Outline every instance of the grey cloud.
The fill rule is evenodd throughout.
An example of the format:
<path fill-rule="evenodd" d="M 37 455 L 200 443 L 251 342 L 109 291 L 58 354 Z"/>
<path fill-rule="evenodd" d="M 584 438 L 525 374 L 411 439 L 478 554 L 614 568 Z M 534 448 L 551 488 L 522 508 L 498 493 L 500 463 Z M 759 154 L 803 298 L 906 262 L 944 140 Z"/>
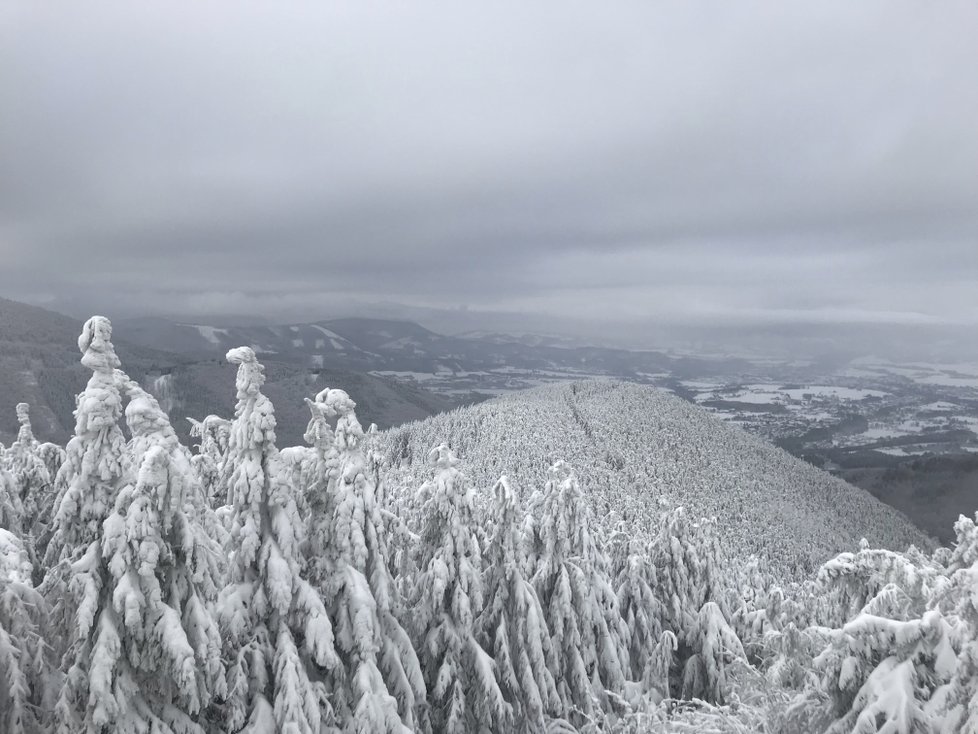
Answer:
<path fill-rule="evenodd" d="M 23 4 L 0 11 L 4 63 L 0 91 L 7 113 L 0 124 L 0 293 L 58 308 L 110 307 L 122 312 L 254 312 L 318 318 L 340 309 L 389 299 L 422 307 L 531 312 L 621 323 L 661 321 L 978 323 L 973 283 L 978 271 L 978 88 L 978 7 L 959 1 L 926 8 L 915 3 L 693 4 L 499 4 L 478 8 L 441 5 L 305 4 L 258 8 L 225 3 L 148 6 L 96 4 L 69 10 Z"/>

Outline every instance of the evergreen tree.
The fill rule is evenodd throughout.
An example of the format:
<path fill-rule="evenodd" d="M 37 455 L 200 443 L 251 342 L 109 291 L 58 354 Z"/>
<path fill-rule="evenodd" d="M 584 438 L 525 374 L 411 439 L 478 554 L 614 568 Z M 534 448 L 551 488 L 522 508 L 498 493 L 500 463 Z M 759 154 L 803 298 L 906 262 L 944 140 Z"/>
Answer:
<path fill-rule="evenodd" d="M 479 549 L 473 536 L 474 519 L 472 494 L 449 448 L 443 444 L 431 450 L 429 460 L 434 466 L 434 476 L 421 490 L 427 498 L 422 513 L 424 525 L 421 535 L 420 562 L 421 571 L 418 581 L 418 593 L 414 607 L 418 632 L 417 643 L 429 692 L 432 726 L 436 731 L 449 733 L 499 731 L 505 726 L 507 706 L 496 680 L 493 660 L 476 640 L 475 620 L 482 610 L 481 561 Z"/>
<path fill-rule="evenodd" d="M 23 510 L 18 489 L 13 477 L 0 465 L 0 528 L 5 528 L 16 534 L 19 539 L 23 531 Z"/>
<path fill-rule="evenodd" d="M 685 634 L 686 645 L 693 652 L 686 660 L 683 673 L 682 696 L 687 699 L 696 698 L 719 703 L 726 703 L 730 690 L 727 672 L 728 665 L 736 660 L 746 661 L 746 657 L 739 639 L 727 622 L 719 606 L 713 601 L 704 604 L 698 613 L 694 627 Z"/>
<path fill-rule="evenodd" d="M 221 711 L 226 729 L 232 732 L 296 732 L 300 734 L 317 734 L 329 709 L 322 670 L 337 665 L 332 628 L 320 595 L 303 577 L 299 547 L 303 534 L 292 487 L 288 485 L 275 443 L 275 421 L 272 403 L 261 392 L 265 374 L 252 349 L 243 347 L 228 351 L 227 360 L 239 366 L 236 381 L 238 403 L 230 433 L 227 459 L 221 477 L 221 488 L 232 505 L 230 542 L 231 556 L 229 582 L 221 594 L 219 616 L 228 664 L 228 695 Z"/>
<path fill-rule="evenodd" d="M 192 466 L 202 486 L 204 494 L 211 506 L 216 508 L 225 505 L 227 498 L 217 496 L 219 481 L 227 450 L 227 434 L 230 426 L 230 422 L 215 415 L 209 415 L 202 421 L 197 421 L 191 418 L 186 419 L 191 423 L 190 437 L 198 438 L 197 452 L 192 459 Z"/>
<path fill-rule="evenodd" d="M 83 610 L 85 616 L 76 619 L 75 604 L 77 596 L 89 593 L 82 586 L 99 565 L 102 524 L 114 506 L 116 496 L 124 483 L 123 463 L 126 447 L 125 439 L 119 425 L 123 404 L 116 373 L 119 363 L 111 342 L 111 325 L 107 318 L 95 315 L 86 322 L 78 341 L 82 364 L 93 372 L 84 391 L 77 398 L 75 434 L 67 445 L 65 461 L 56 478 L 58 493 L 54 508 L 54 518 L 49 531 L 39 544 L 45 549 L 44 564 L 45 573 L 40 589 L 49 603 L 53 629 L 64 630 L 64 636 L 50 641 L 60 656 L 87 634 L 92 609 Z M 64 664 L 66 671 L 73 663 L 74 655 L 69 655 Z"/>
<path fill-rule="evenodd" d="M 320 392 L 310 406 L 313 417 L 306 437 L 314 446 L 326 476 L 310 488 L 311 525 L 310 540 L 310 580 L 317 584 L 329 603 L 340 661 L 334 697 L 340 718 L 348 720 L 348 731 L 367 733 L 411 731 L 417 727 L 416 709 L 425 699 L 424 680 L 411 640 L 398 621 L 395 612 L 398 602 L 387 562 L 388 550 L 376 486 L 364 449 L 365 437 L 354 411 L 356 405 L 343 390 L 329 389 Z M 337 418 L 335 432 L 330 430 L 324 419 Z M 334 445 L 327 447 L 324 440 L 332 435 Z"/>
<path fill-rule="evenodd" d="M 125 440 L 119 425 L 123 407 L 116 372 L 120 364 L 111 342 L 111 323 L 104 317 L 94 316 L 85 323 L 78 345 L 82 355 L 81 363 L 93 372 L 86 388 L 77 398 L 75 434 L 66 447 L 66 460 L 56 480 L 59 490 L 53 525 L 53 536 L 47 546 L 45 565 L 50 568 L 61 562 L 76 560 L 87 552 L 91 543 L 100 537 L 102 523 L 112 509 L 123 480 L 122 462 L 125 451 Z"/>
<path fill-rule="evenodd" d="M 51 710 L 60 677 L 52 664 L 50 647 L 46 640 L 55 633 L 48 623 L 46 602 L 31 586 L 33 567 L 27 550 L 21 539 L 10 530 L 0 527 L 0 730 L 8 734 L 40 734 L 47 731 L 46 714 Z M 0 502 L 4 491 L 0 486 Z"/>
<path fill-rule="evenodd" d="M 550 476 L 542 493 L 535 496 L 531 502 L 531 511 L 534 516 L 532 546 L 536 566 L 533 582 L 546 615 L 555 653 L 554 677 L 558 684 L 558 692 L 568 713 L 577 721 L 589 719 L 611 703 L 610 698 L 623 695 L 629 665 L 628 654 L 629 634 L 618 608 L 618 601 L 607 574 L 610 563 L 589 533 L 594 521 L 585 503 L 575 473 L 565 462 L 559 461 L 551 467 Z"/>
<path fill-rule="evenodd" d="M 952 583 L 947 595 L 949 609 L 957 618 L 956 630 L 961 646 L 954 672 L 940 705 L 944 713 L 942 724 L 947 731 L 978 731 L 978 525 L 970 518 L 960 516 L 954 527 L 957 540 L 947 568 Z"/>
<path fill-rule="evenodd" d="M 223 681 L 218 630 L 209 607 L 215 596 L 220 575 L 220 551 L 197 523 L 200 491 L 190 469 L 189 458 L 155 399 L 117 370 L 114 387 L 127 391 L 130 400 L 125 413 L 132 436 L 121 462 L 125 483 L 115 496 L 114 508 L 80 558 L 71 564 L 71 591 L 77 612 L 73 636 L 63 662 L 68 674 L 56 707 L 57 731 L 152 731 L 160 734 L 204 732 L 199 716 Z"/>
<path fill-rule="evenodd" d="M 494 486 L 492 511 L 494 520 L 493 534 L 485 555 L 484 587 L 488 604 L 479 619 L 480 638 L 486 649 L 492 652 L 496 667 L 496 677 L 505 699 L 512 709 L 506 729 L 533 732 L 544 731 L 546 717 L 561 715 L 562 708 L 552 671 L 555 665 L 552 645 L 543 610 L 533 587 L 522 574 L 523 548 L 516 498 L 506 477 L 501 477 Z"/>
<path fill-rule="evenodd" d="M 16 407 L 17 417 L 20 425 L 17 438 L 3 454 L 6 468 L 12 479 L 19 498 L 22 513 L 21 522 L 28 551 L 33 558 L 37 556 L 34 538 L 42 535 L 49 518 L 45 513 L 52 501 L 52 478 L 46 465 L 39 455 L 40 446 L 33 434 L 27 403 L 19 403 Z"/>
<path fill-rule="evenodd" d="M 617 596 L 619 609 L 629 632 L 628 646 L 631 680 L 642 680 L 660 640 L 663 610 L 655 591 L 658 586 L 655 567 L 650 558 L 638 545 L 638 541 L 628 540 L 623 543 L 629 551 L 617 579 Z"/>

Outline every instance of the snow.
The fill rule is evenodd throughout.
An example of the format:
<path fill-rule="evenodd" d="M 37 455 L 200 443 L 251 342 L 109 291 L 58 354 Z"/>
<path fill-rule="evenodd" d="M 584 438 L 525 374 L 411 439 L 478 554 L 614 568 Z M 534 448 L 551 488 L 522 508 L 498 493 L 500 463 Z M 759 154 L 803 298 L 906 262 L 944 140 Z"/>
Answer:
<path fill-rule="evenodd" d="M 32 565 L 22 542 L 10 531 L 0 528 L 0 586 L 9 583 L 31 584 Z"/>
<path fill-rule="evenodd" d="M 942 412 L 959 410 L 960 406 L 957 404 L 945 401 L 939 401 L 930 403 L 919 406 L 918 410 L 928 412 Z"/>
<path fill-rule="evenodd" d="M 317 324 L 311 324 L 312 328 L 316 329 L 328 338 L 337 340 L 341 340 L 345 341 L 341 336 L 330 330 Z"/>
<path fill-rule="evenodd" d="M 227 336 L 229 332 L 225 329 L 204 325 L 189 324 L 196 329 L 201 336 L 209 342 L 215 345 L 220 345 L 223 343 L 220 336 Z"/>

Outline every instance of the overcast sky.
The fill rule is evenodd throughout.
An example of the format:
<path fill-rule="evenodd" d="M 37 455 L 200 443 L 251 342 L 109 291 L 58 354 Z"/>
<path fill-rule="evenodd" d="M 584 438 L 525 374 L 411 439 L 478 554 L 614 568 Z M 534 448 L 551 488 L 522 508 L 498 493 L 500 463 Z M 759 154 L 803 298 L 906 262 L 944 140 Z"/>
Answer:
<path fill-rule="evenodd" d="M 974 2 L 644 2 L 633 3 L 131 3 L 116 5 L 12 2 L 0 10 L 0 295 L 75 313 L 260 313 L 272 319 L 314 320 L 377 301 L 441 308 L 536 313 L 617 323 L 978 323 L 978 5 Z"/>

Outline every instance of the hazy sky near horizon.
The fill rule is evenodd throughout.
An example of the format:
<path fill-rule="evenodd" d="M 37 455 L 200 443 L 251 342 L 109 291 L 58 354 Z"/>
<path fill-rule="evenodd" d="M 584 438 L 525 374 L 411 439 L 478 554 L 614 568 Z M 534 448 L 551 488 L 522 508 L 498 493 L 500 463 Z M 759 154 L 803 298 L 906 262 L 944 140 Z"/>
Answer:
<path fill-rule="evenodd" d="M 376 300 L 437 308 L 536 313 L 620 323 L 978 323 L 978 6 L 973 2 L 645 2 L 630 3 L 330 3 L 4 4 L 0 19 L 0 295 L 77 313 L 260 313 L 270 318 L 317 319 Z"/>

